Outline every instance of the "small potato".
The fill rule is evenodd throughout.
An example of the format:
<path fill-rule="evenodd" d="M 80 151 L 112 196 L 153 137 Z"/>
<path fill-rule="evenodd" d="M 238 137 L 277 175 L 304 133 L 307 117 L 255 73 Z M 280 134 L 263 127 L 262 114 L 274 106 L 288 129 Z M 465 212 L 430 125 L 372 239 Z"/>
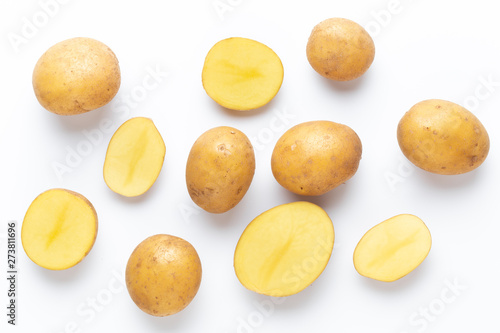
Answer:
<path fill-rule="evenodd" d="M 186 167 L 186 182 L 189 195 L 196 204 L 208 212 L 213 213 L 223 213 L 231 209 L 238 204 L 246 193 L 252 181 L 255 171 L 255 157 L 253 148 L 251 143 L 245 134 L 235 128 L 223 126 L 211 129 L 202 134 L 193 145 L 189 155 Z"/>
<path fill-rule="evenodd" d="M 28 208 L 22 224 L 21 237 L 23 247 L 28 257 L 39 266 L 52 270 L 63 270 L 74 266 L 82 260 L 91 250 L 96 239 L 98 227 L 98 220 L 96 212 L 92 204 L 81 194 L 65 189 L 50 189 L 37 196 Z"/>
<path fill-rule="evenodd" d="M 202 72 L 202 83 L 207 94 L 220 105 L 229 109 L 243 111 L 259 108 L 271 101 L 278 92 L 282 84 L 284 73 L 283 66 L 279 57 L 271 48 L 255 40 L 238 37 L 223 39 L 215 44 L 207 54 Z"/>
<path fill-rule="evenodd" d="M 87 112 L 103 106 L 111 101 L 118 91 L 121 83 L 121 76 L 118 61 L 111 49 L 104 44 L 94 39 L 80 37 L 66 40 L 56 44 L 48 49 L 40 58 L 34 68 L 32 80 L 35 94 L 40 104 L 47 110 L 60 115 L 74 115 Z"/>
<path fill-rule="evenodd" d="M 324 194 L 351 178 L 357 172 L 362 152 L 362 144 L 356 133 L 348 126 L 329 121 L 312 121 L 299 124 L 286 131 L 277 142 L 272 154 L 271 165 L 273 174 L 278 183 L 290 191 L 297 194 L 311 196 Z"/>
<path fill-rule="evenodd" d="M 103 170 L 103 176 L 106 183 L 110 189 L 119 194 L 129 197 L 133 197 L 141 195 L 147 191 L 155 182 L 163 166 L 166 149 L 164 142 L 161 135 L 151 119 L 143 117 L 136 117 L 128 120 L 119 127 L 110 140 L 106 154 Z"/>
<path fill-rule="evenodd" d="M 462 174 L 474 170 L 482 164 L 488 155 L 490 144 L 488 133 L 482 124 L 471 112 L 459 105 L 445 100 L 432 99 L 420 102 L 413 106 L 400 120 L 397 131 L 397 137 L 399 145 L 404 155 L 414 164 L 420 168 L 433 173 L 445 175 L 451 175 Z"/>
<path fill-rule="evenodd" d="M 323 21 L 316 25 L 312 31 L 308 41 L 306 51 L 308 60 L 313 69 L 321 75 L 329 79 L 339 81 L 346 81 L 356 79 L 365 73 L 371 65 L 374 59 L 375 53 L 375 46 L 373 40 L 365 29 L 358 24 L 350 20 L 342 18 L 331 18 Z"/>
<path fill-rule="evenodd" d="M 126 268 L 126 285 L 133 302 L 143 311 L 154 316 L 167 316 L 177 313 L 187 307 L 194 298 L 201 284 L 202 270 L 200 259 L 194 247 L 184 239 L 169 235 L 159 234 L 147 238 L 137 246 L 129 258 Z"/>
<path fill-rule="evenodd" d="M 424 222 L 414 215 L 406 214 L 401 214 L 384 221 L 370 229 L 361 239 L 355 249 L 353 259 L 355 268 L 360 275 L 373 279 L 385 282 L 392 282 L 405 276 L 419 266 L 427 256 L 431 248 L 432 241 L 430 232 Z"/>
<path fill-rule="evenodd" d="M 277 206 L 257 216 L 246 228 L 238 241 L 234 256 L 234 267 L 238 280 L 248 289 L 267 296 L 280 297 L 296 294 L 312 284 L 320 275 L 327 265 L 333 249 L 335 234 L 332 222 L 328 215 L 320 206 L 307 202 L 295 202 Z"/>

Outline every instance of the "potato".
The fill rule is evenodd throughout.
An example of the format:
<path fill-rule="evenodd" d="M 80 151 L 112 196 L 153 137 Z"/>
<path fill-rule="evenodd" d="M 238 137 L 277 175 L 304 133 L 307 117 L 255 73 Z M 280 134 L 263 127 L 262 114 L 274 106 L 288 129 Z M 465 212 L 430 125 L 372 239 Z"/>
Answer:
<path fill-rule="evenodd" d="M 31 203 L 24 218 L 21 231 L 21 239 L 23 247 L 28 257 L 39 266 L 52 270 L 64 270 L 77 264 L 89 253 L 93 246 L 97 235 L 98 221 L 96 212 L 92 204 L 81 194 L 65 189 L 51 189 L 41 194 Z"/>
<path fill-rule="evenodd" d="M 163 139 L 151 119 L 142 117 L 137 117 L 128 120 L 118 128 L 112 137 L 108 146 L 103 171 L 104 179 L 109 188 L 115 192 L 124 196 L 131 197 L 138 196 L 144 193 L 153 185 L 160 173 L 164 160 L 166 148 Z"/>
<path fill-rule="evenodd" d="M 98 41 L 90 38 L 79 37 L 66 40 L 58 43 L 51 47 L 40 57 L 34 69 L 32 78 L 34 91 L 39 103 L 47 110 L 60 115 L 74 115 L 87 112 L 103 106 L 110 102 L 119 90 L 121 79 L 120 70 L 117 58 L 110 48 Z"/>
<path fill-rule="evenodd" d="M 154 316 L 168 316 L 179 312 L 189 305 L 197 293 L 201 283 L 202 271 L 200 259 L 194 247 L 184 239 L 166 234 L 159 234 L 150 237 L 141 242 L 135 249 L 129 258 L 126 268 L 126 285 L 133 302 L 143 311 Z"/>
<path fill-rule="evenodd" d="M 244 111 L 261 107 L 271 101 L 278 92 L 282 84 L 284 72 L 281 60 L 274 51 L 262 43 L 246 38 L 235 37 L 222 40 L 215 44 L 207 54 L 202 73 L 202 81 L 205 91 L 215 102 L 228 109 Z"/>
<path fill-rule="evenodd" d="M 278 297 L 296 294 L 304 289 L 316 280 L 326 267 L 332 253 L 335 235 L 332 222 L 327 214 L 320 206 L 307 202 L 295 202 L 274 207 L 255 218 L 246 228 L 238 241 L 234 256 L 234 267 L 237 277 L 244 287 L 261 294 Z"/>
<path fill-rule="evenodd" d="M 321 22 L 314 27 L 308 40 L 306 51 L 308 60 L 313 69 L 321 75 L 329 79 L 339 81 L 346 81 L 356 79 L 365 73 L 371 65 L 374 59 L 375 53 L 375 48 L 373 40 L 365 29 L 358 24 L 350 20 L 342 18 L 330 18 Z"/>
<path fill-rule="evenodd" d="M 355 269 L 363 276 L 373 279 L 385 282 L 391 282 L 400 279 L 408 274 L 421 264 L 428 254 L 430 250 L 432 241 L 430 233 L 427 227 L 422 220 L 413 215 L 407 214 L 401 214 L 382 222 L 371 229 L 364 235 L 358 244 L 355 249 L 353 258 Z"/>
<path fill-rule="evenodd" d="M 208 212 L 213 213 L 224 213 L 236 206 L 243 198 L 250 186 L 255 172 L 255 157 L 252 144 L 244 133 L 232 127 L 222 126 L 208 130 L 199 137 L 193 145 L 188 157 L 186 168 L 186 182 L 189 195 L 196 204 Z"/>
<path fill-rule="evenodd" d="M 420 168 L 433 173 L 445 175 L 453 175 L 462 174 L 474 170 L 482 164 L 488 155 L 490 144 L 488 133 L 482 124 L 471 112 L 459 105 L 445 100 L 433 99 L 420 102 L 413 106 L 400 120 L 397 130 L 397 137 L 399 145 L 404 155 L 414 164 Z"/>
<path fill-rule="evenodd" d="M 278 183 L 290 191 L 297 194 L 311 196 L 324 194 L 351 178 L 357 172 L 362 152 L 362 144 L 356 133 L 348 126 L 329 121 L 310 121 L 295 126 L 285 132 L 277 142 L 272 154 L 271 165 L 273 174 Z"/>

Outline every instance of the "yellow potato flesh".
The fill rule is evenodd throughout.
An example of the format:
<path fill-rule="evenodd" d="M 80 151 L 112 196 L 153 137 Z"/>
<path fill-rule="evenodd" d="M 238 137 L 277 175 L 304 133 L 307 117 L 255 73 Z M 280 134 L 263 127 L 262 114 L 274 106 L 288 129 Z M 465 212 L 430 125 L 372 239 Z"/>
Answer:
<path fill-rule="evenodd" d="M 251 110 L 267 104 L 278 92 L 281 86 L 284 73 L 281 61 L 274 51 L 262 43 L 249 39 L 236 37 L 223 40 L 214 45 L 207 55 L 205 61 L 202 73 L 202 80 L 204 88 L 209 96 L 221 106 L 235 110 Z"/>
<path fill-rule="evenodd" d="M 90 251 L 95 241 L 97 233 L 97 215 L 91 203 L 83 196 L 74 192 L 62 189 L 53 189 L 40 194 L 32 203 L 28 209 L 23 222 L 21 233 L 21 237 L 23 248 L 30 259 L 41 267 L 53 270 L 62 270 L 72 267 L 82 260 Z"/>
<path fill-rule="evenodd" d="M 165 145 L 161 136 L 151 119 L 140 117 L 129 119 L 115 133 L 111 139 L 108 148 L 104 165 L 104 179 L 109 188 L 115 192 L 124 196 L 131 197 L 140 195 L 146 192 L 155 182 L 162 168 L 166 150 Z"/>
<path fill-rule="evenodd" d="M 129 294 L 136 305 L 145 312 L 154 316 L 166 316 L 174 314 L 184 309 L 193 300 L 201 284 L 202 272 L 201 261 L 194 247 L 184 239 L 170 235 L 160 234 L 149 237 L 138 245 L 129 258 L 126 269 L 126 283 Z"/>
<path fill-rule="evenodd" d="M 318 206 L 307 202 L 295 202 L 274 207 L 255 218 L 247 227 L 240 238 L 235 251 L 234 260 L 234 268 L 239 281 L 248 289 L 261 294 L 278 297 L 293 295 L 303 290 L 319 277 L 328 263 L 334 245 L 334 230 L 332 222 L 326 212 Z"/>
<path fill-rule="evenodd" d="M 412 271 L 419 266 L 429 253 L 431 246 L 431 236 L 427 227 L 424 222 L 414 215 L 406 214 L 402 214 L 391 218 L 377 225 L 368 231 L 362 238 L 358 244 L 354 252 L 354 265 L 359 274 L 379 281 L 390 282 L 400 279 Z"/>

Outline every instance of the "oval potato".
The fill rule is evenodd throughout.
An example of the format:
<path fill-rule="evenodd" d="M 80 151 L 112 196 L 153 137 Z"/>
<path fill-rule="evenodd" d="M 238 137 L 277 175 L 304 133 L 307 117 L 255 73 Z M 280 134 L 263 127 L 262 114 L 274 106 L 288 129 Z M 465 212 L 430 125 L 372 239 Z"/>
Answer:
<path fill-rule="evenodd" d="M 188 157 L 186 168 L 186 182 L 189 195 L 196 204 L 208 212 L 215 213 L 223 213 L 231 209 L 241 201 L 249 188 L 255 172 L 255 157 L 253 148 L 251 143 L 245 134 L 235 128 L 224 126 L 209 129 L 199 137 L 193 145 Z"/>
<path fill-rule="evenodd" d="M 32 79 L 35 95 L 42 106 L 49 111 L 62 115 L 74 115 L 87 112 L 103 106 L 110 102 L 119 90 L 121 79 L 119 64 L 117 58 L 110 48 L 101 42 L 90 38 L 78 37 L 59 42 L 48 49 L 39 59 L 35 66 Z"/>
<path fill-rule="evenodd" d="M 385 282 L 391 282 L 400 279 L 408 274 L 421 264 L 428 254 L 430 250 L 432 241 L 430 233 L 427 227 L 422 220 L 413 215 L 407 214 L 401 214 L 384 221 L 370 229 L 361 239 L 355 249 L 353 259 L 355 268 L 360 275 L 377 280 Z"/>
<path fill-rule="evenodd" d="M 52 270 L 63 270 L 74 266 L 86 257 L 94 245 L 97 236 L 98 224 L 97 214 L 92 204 L 81 194 L 65 189 L 51 189 L 44 192 L 35 198 L 29 207 L 24 218 L 21 231 L 21 239 L 23 247 L 28 257 L 39 266 Z"/>
<path fill-rule="evenodd" d="M 143 311 L 154 316 L 168 316 L 179 312 L 188 306 L 196 295 L 201 284 L 202 268 L 200 259 L 194 247 L 184 239 L 175 236 L 159 234 L 150 237 L 141 242 L 133 251 L 127 263 L 126 270 L 126 285 L 133 302 Z"/>
<path fill-rule="evenodd" d="M 484 162 L 489 152 L 490 142 L 487 131 L 480 121 L 471 112 L 459 105 L 445 100 L 432 99 L 417 103 L 403 116 L 398 125 L 397 132 L 398 143 L 404 155 L 414 164 L 420 168 L 433 173 L 445 175 L 451 175 L 462 174 L 474 170 Z"/>
<path fill-rule="evenodd" d="M 362 144 L 357 134 L 349 126 L 329 121 L 311 121 L 296 125 L 284 133 L 277 142 L 272 154 L 271 165 L 273 174 L 278 183 L 293 193 L 310 196 L 323 194 L 345 182 L 355 174 L 358 168 L 362 153 Z"/>
<path fill-rule="evenodd" d="M 110 189 L 119 194 L 129 197 L 139 196 L 146 192 L 155 182 L 160 173 L 163 165 L 166 149 L 164 142 L 159 132 L 151 119 L 143 117 L 136 117 L 128 120 L 119 127 L 113 135 L 109 143 L 105 159 L 103 170 L 103 176 L 106 183 Z"/>
<path fill-rule="evenodd" d="M 322 208 L 309 202 L 295 202 L 277 206 L 259 215 L 246 227 L 237 244 L 234 256 L 234 267 L 236 275 L 244 287 L 261 294 L 277 297 L 289 296 L 298 293 L 314 282 L 322 273 L 330 259 L 333 248 L 335 235 L 332 221 Z"/>
<path fill-rule="evenodd" d="M 229 109 L 243 111 L 259 108 L 271 101 L 278 92 L 282 84 L 284 73 L 283 66 L 279 57 L 272 49 L 265 45 L 252 39 L 237 37 L 222 40 L 215 44 L 207 54 L 202 71 L 202 83 L 207 94 L 220 105 Z"/>
<path fill-rule="evenodd" d="M 323 21 L 316 25 L 313 29 L 308 40 L 306 50 L 308 61 L 315 71 L 324 77 L 332 80 L 341 81 L 347 81 L 355 79 L 359 77 L 365 73 L 371 65 L 375 56 L 375 46 L 371 37 L 365 29 L 357 23 L 347 19 L 341 18 L 331 18 Z"/>

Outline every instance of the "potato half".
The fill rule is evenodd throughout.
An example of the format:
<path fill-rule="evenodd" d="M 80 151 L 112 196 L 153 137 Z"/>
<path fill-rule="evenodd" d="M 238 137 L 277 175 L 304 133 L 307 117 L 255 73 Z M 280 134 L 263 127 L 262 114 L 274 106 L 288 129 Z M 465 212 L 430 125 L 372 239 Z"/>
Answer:
<path fill-rule="evenodd" d="M 278 297 L 296 294 L 304 289 L 316 280 L 326 267 L 332 253 L 335 235 L 332 221 L 322 208 L 309 202 L 295 202 L 274 207 L 254 219 L 246 228 L 238 241 L 234 256 L 234 267 L 237 277 L 244 287 L 261 294 Z"/>
<path fill-rule="evenodd" d="M 121 77 L 118 61 L 111 49 L 101 42 L 90 38 L 78 37 L 60 42 L 49 48 L 40 58 L 35 66 L 32 79 L 35 94 L 42 107 L 54 113 L 64 115 L 74 115 L 87 112 L 103 106 L 110 102 L 119 90 Z"/>
<path fill-rule="evenodd" d="M 480 121 L 471 112 L 459 105 L 445 100 L 432 99 L 417 103 L 403 116 L 398 125 L 397 132 L 398 143 L 404 155 L 417 167 L 436 174 L 451 175 L 462 174 L 474 170 L 484 162 L 489 152 L 490 142 L 487 131 Z"/>
<path fill-rule="evenodd" d="M 357 23 L 347 19 L 341 18 L 330 18 L 321 22 L 314 27 L 308 40 L 306 51 L 308 60 L 310 64 L 317 73 L 329 79 L 339 81 L 346 81 L 356 79 L 365 73 L 371 65 L 375 56 L 375 46 L 373 40 L 365 29 Z"/>
<path fill-rule="evenodd" d="M 262 43 L 247 38 L 235 37 L 222 40 L 215 44 L 207 54 L 202 73 L 202 82 L 205 90 L 210 97 L 220 105 L 229 109 L 244 111 L 261 107 L 271 101 L 278 92 L 282 84 L 284 72 L 281 60 L 274 51 Z"/>
<path fill-rule="evenodd" d="M 153 185 L 160 173 L 164 160 L 166 148 L 163 139 L 151 119 L 142 117 L 136 117 L 127 121 L 119 127 L 112 137 L 108 146 L 103 171 L 104 179 L 109 188 L 115 192 L 124 196 L 131 197 L 137 196 L 143 194 Z"/>
<path fill-rule="evenodd" d="M 21 235 L 22 245 L 27 255 L 33 262 L 42 267 L 53 270 L 61 270 L 69 268 L 80 262 L 90 251 L 94 244 L 97 235 L 98 223 L 97 215 L 93 206 L 85 197 L 78 193 L 63 189 L 52 189 L 42 193 L 31 203 L 23 220 Z"/>
<path fill-rule="evenodd" d="M 407 214 L 401 214 L 382 222 L 371 229 L 362 237 L 355 249 L 353 259 L 355 268 L 360 275 L 384 282 L 391 282 L 400 279 L 408 274 L 421 264 L 428 254 L 430 250 L 432 241 L 430 233 L 427 227 L 422 220 L 413 215 Z"/>
<path fill-rule="evenodd" d="M 201 261 L 194 247 L 184 239 L 175 236 L 159 234 L 150 237 L 141 242 L 134 250 L 129 259 L 126 268 L 126 285 L 133 302 L 143 311 L 154 316 L 168 316 L 179 312 L 189 305 L 197 293 L 201 283 L 202 273 Z"/>
<path fill-rule="evenodd" d="M 299 124 L 286 131 L 278 140 L 272 154 L 271 165 L 273 174 L 278 183 L 290 191 L 302 195 L 322 195 L 350 179 L 357 172 L 362 152 L 362 144 L 356 133 L 348 126 L 329 121 L 312 121 Z"/>
<path fill-rule="evenodd" d="M 224 213 L 236 206 L 242 199 L 251 185 L 255 171 L 255 157 L 252 144 L 244 133 L 232 127 L 220 126 L 209 130 L 202 134 L 194 143 L 189 154 L 186 166 L 186 183 L 189 195 L 196 204 L 208 212 L 213 213 Z"/>

